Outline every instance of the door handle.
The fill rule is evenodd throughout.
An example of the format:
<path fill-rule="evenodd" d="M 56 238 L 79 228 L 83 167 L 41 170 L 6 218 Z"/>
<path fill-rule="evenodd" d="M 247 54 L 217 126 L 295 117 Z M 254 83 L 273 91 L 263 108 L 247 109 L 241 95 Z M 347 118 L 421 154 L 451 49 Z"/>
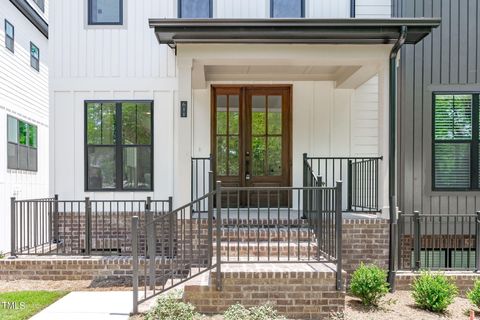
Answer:
<path fill-rule="evenodd" d="M 250 161 L 249 156 L 250 158 L 250 153 L 248 150 L 245 154 L 245 180 L 248 181 L 252 178 L 251 177 L 249 171 L 249 167 Z"/>

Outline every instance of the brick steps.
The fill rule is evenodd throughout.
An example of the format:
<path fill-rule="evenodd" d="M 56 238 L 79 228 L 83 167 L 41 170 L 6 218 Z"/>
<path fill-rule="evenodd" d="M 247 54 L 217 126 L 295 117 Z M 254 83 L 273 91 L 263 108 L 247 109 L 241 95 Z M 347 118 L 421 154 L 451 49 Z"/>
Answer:
<path fill-rule="evenodd" d="M 231 257 L 266 257 L 270 256 L 272 259 L 276 259 L 279 255 L 282 258 L 289 257 L 311 257 L 315 255 L 317 251 L 317 244 L 313 242 L 295 242 L 291 243 L 283 242 L 272 242 L 268 243 L 268 241 L 252 242 L 230 242 L 224 241 L 220 244 L 222 257 L 230 256 Z M 213 247 L 214 253 L 217 246 L 214 243 Z"/>
<path fill-rule="evenodd" d="M 290 228 L 290 229 L 282 227 L 260 228 L 255 227 L 251 228 L 240 227 L 242 228 L 233 227 L 229 228 L 223 228 L 221 232 L 221 241 L 225 241 L 230 240 L 230 242 L 239 240 L 240 242 L 255 241 L 268 241 L 275 242 L 279 241 L 281 242 L 290 240 L 290 242 L 305 241 L 314 241 L 315 237 L 313 231 L 306 228 Z M 213 231 L 214 237 L 216 237 L 216 231 Z"/>

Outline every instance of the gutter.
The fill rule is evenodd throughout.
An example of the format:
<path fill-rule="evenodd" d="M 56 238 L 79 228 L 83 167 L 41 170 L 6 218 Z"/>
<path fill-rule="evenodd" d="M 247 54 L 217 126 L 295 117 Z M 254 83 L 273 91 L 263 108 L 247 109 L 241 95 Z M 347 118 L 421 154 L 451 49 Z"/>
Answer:
<path fill-rule="evenodd" d="M 407 34 L 407 26 L 401 26 L 400 35 L 397 41 L 391 51 L 390 56 L 389 89 L 389 219 L 390 223 L 389 260 L 389 266 L 388 281 L 390 285 L 390 290 L 395 292 L 395 279 L 397 268 L 397 261 L 398 239 L 397 235 L 398 229 L 398 218 L 396 198 L 396 141 L 397 137 L 396 132 L 397 94 L 397 59 L 398 53 L 406 40 Z"/>
<path fill-rule="evenodd" d="M 36 10 L 31 7 L 30 3 L 24 0 L 9 0 L 38 30 L 48 39 L 48 23 L 40 16 Z"/>

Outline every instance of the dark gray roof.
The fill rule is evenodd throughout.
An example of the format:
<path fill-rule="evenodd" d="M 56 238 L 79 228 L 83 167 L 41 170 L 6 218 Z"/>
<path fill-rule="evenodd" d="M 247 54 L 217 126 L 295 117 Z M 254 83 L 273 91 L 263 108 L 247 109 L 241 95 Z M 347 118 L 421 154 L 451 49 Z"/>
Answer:
<path fill-rule="evenodd" d="M 325 44 L 388 44 L 396 42 L 400 33 L 400 28 L 405 25 L 408 29 L 406 44 L 415 44 L 426 36 L 435 28 L 439 26 L 441 22 L 440 18 L 418 18 L 362 19 L 353 18 L 347 19 L 272 19 L 150 19 L 149 24 L 154 30 L 159 43 L 168 45 L 172 47 L 179 43 L 299 43 L 308 44 L 312 43 Z"/>

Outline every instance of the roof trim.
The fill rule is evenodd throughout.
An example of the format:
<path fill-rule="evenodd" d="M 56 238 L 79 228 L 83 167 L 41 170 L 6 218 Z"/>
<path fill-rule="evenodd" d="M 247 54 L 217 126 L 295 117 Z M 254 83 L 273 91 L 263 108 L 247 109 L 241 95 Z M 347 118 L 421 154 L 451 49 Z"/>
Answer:
<path fill-rule="evenodd" d="M 31 22 L 48 40 L 48 24 L 28 2 L 24 0 L 10 0 L 10 2 Z"/>
<path fill-rule="evenodd" d="M 154 31 L 160 44 L 166 44 L 173 48 L 180 43 L 271 43 L 285 44 L 289 43 L 308 44 L 391 44 L 395 43 L 400 35 L 400 29 L 405 25 L 408 29 L 406 44 L 416 44 L 429 34 L 435 28 L 441 24 L 441 18 L 419 18 L 359 19 L 355 18 L 339 19 L 270 19 L 149 19 L 149 24 Z"/>

